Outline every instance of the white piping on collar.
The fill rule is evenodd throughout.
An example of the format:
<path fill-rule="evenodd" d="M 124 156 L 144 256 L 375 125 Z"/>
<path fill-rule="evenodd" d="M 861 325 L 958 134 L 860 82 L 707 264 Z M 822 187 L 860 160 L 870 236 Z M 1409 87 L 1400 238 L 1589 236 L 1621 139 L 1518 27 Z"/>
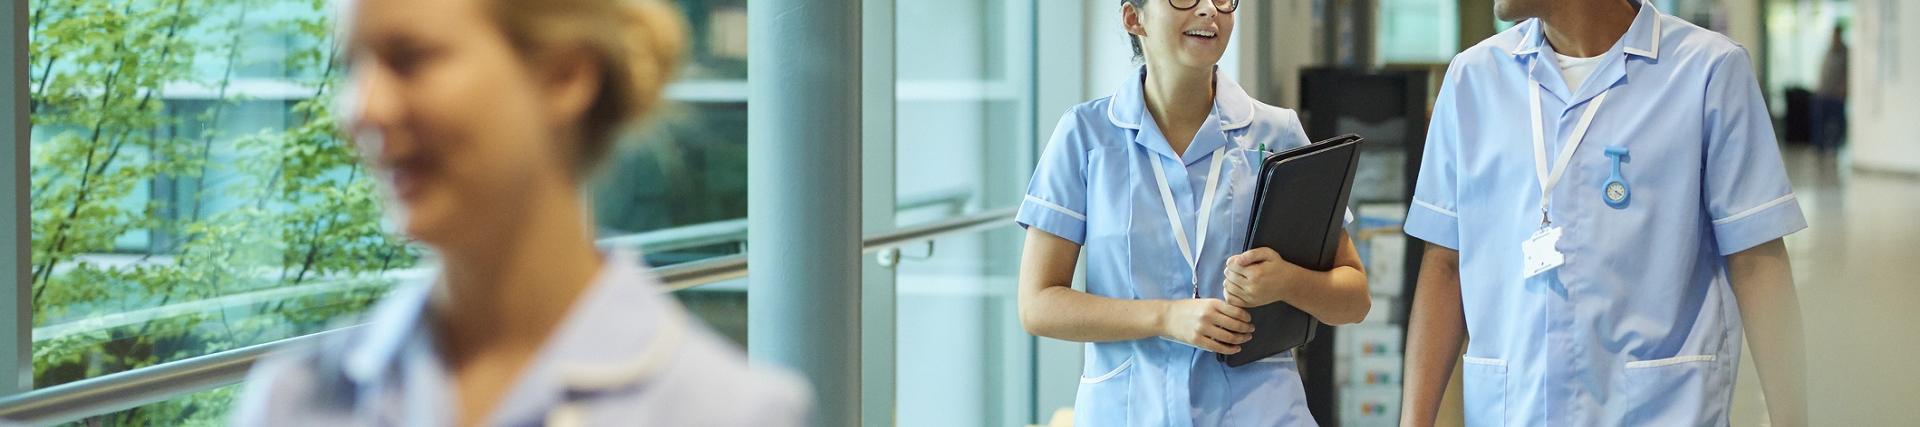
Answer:
<path fill-rule="evenodd" d="M 639 355 L 621 363 L 600 366 L 564 365 L 556 367 L 561 384 L 568 394 L 579 392 L 593 393 L 621 389 L 653 378 L 663 371 L 683 347 L 681 345 L 688 328 L 682 312 L 662 306 L 656 312 L 660 327 L 650 339 L 644 351 Z M 546 419 L 546 424 L 550 426 L 569 427 L 586 425 L 586 404 L 577 399 L 564 397 L 549 410 Z"/>
<path fill-rule="evenodd" d="M 560 381 L 568 394 L 575 392 L 600 392 L 628 387 L 651 378 L 664 369 L 678 349 L 685 327 L 677 311 L 661 310 L 659 318 L 661 329 L 650 339 L 646 350 L 639 356 L 623 364 L 604 366 L 558 366 Z M 586 404 L 577 399 L 564 397 L 549 410 L 546 417 L 546 426 L 573 427 L 586 425 Z"/>
<path fill-rule="evenodd" d="M 1107 111 L 1107 115 L 1111 123 L 1122 128 L 1134 130 L 1140 130 L 1140 126 L 1138 122 L 1129 123 L 1121 121 L 1115 114 L 1115 106 L 1120 98 L 1117 93 L 1116 95 L 1109 97 L 1109 103 Z"/>
<path fill-rule="evenodd" d="M 597 392 L 624 388 L 649 379 L 661 371 L 682 348 L 681 343 L 688 327 L 683 315 L 679 310 L 671 309 L 665 304 L 660 304 L 656 313 L 656 319 L 659 326 L 641 354 L 621 362 L 603 365 L 561 365 L 556 368 L 562 384 L 568 391 Z"/>
<path fill-rule="evenodd" d="M 1632 54 L 1652 59 L 1658 59 L 1658 55 L 1662 34 L 1662 18 L 1657 9 L 1653 9 L 1651 16 L 1652 25 L 1650 36 L 1650 45 L 1646 49 L 1642 49 L 1634 47 L 1622 47 L 1625 53 Z M 1642 4 L 1646 8 L 1653 8 L 1652 4 Z"/>
<path fill-rule="evenodd" d="M 1521 55 L 1537 53 L 1540 43 L 1528 43 L 1535 37 L 1535 33 L 1543 31 L 1541 23 L 1538 18 L 1530 18 L 1528 22 L 1521 25 L 1527 25 L 1512 50 L 1511 55 L 1516 57 Z"/>
<path fill-rule="evenodd" d="M 1251 95 L 1244 95 L 1244 89 L 1239 89 L 1243 96 L 1247 97 L 1246 110 L 1239 121 L 1222 123 L 1221 131 L 1230 131 L 1240 129 L 1250 125 L 1253 121 L 1257 109 L 1256 105 L 1258 101 L 1251 98 Z M 1234 86 L 1238 88 L 1237 81 Z M 1216 93 L 1216 99 L 1218 98 L 1217 91 Z"/>
<path fill-rule="evenodd" d="M 1230 131 L 1240 129 L 1250 125 L 1253 121 L 1256 114 L 1259 101 L 1246 94 L 1243 88 L 1218 72 L 1216 65 L 1215 78 L 1215 97 L 1214 104 L 1216 108 L 1220 107 L 1219 94 L 1225 92 L 1219 89 L 1222 82 L 1230 83 L 1239 94 L 1246 99 L 1246 111 L 1238 121 L 1221 123 L 1221 131 Z M 1141 129 L 1139 121 L 1131 122 L 1122 121 L 1116 114 L 1116 106 L 1122 98 L 1121 94 L 1130 89 L 1123 85 L 1121 93 L 1116 93 L 1108 97 L 1107 117 L 1111 123 L 1118 127 L 1137 131 Z M 1141 87 L 1139 100 L 1142 104 L 1142 111 L 1144 111 L 1144 87 Z M 1129 84 L 1137 86 L 1143 84 L 1130 79 Z M 1136 72 L 1135 77 L 1140 77 Z"/>
<path fill-rule="evenodd" d="M 1662 36 L 1662 14 L 1651 3 L 1642 1 L 1641 6 L 1650 16 L 1651 23 L 1650 44 L 1645 48 L 1622 46 L 1622 52 L 1652 59 L 1657 59 Z M 1516 56 L 1538 53 L 1541 45 L 1545 44 L 1544 35 L 1537 34 L 1544 30 L 1542 21 L 1538 18 L 1530 18 L 1531 26 L 1527 28 L 1513 49 L 1511 55 Z M 1541 40 L 1530 44 L 1536 36 Z M 1629 31 L 1623 38 L 1632 35 Z"/>

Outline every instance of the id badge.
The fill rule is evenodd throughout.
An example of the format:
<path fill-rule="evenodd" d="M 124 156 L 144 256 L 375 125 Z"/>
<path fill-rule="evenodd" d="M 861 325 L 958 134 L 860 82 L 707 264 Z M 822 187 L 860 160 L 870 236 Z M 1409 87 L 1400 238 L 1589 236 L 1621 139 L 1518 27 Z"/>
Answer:
<path fill-rule="evenodd" d="M 1535 232 L 1530 238 L 1523 242 L 1523 278 L 1530 278 L 1558 267 L 1564 263 L 1564 256 L 1554 247 L 1562 234 L 1560 227 L 1545 227 Z"/>

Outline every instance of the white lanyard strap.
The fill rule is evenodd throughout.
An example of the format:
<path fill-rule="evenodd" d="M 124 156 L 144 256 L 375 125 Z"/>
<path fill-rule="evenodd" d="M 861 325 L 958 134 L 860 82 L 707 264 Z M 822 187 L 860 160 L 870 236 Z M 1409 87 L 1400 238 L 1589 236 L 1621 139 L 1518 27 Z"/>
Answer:
<path fill-rule="evenodd" d="M 1183 226 L 1162 164 L 1163 159 L 1152 159 L 1154 173 L 1166 214 L 1177 244 L 1190 269 L 1195 299 L 1199 294 L 1197 271 L 1197 262 L 1198 250 L 1203 249 L 1207 238 L 1213 202 L 1217 194 L 1216 189 L 1225 154 L 1225 146 L 1213 151 L 1209 172 L 1201 203 L 1197 208 L 1199 212 L 1198 222 L 1196 226 L 1197 244 L 1190 246 L 1188 237 Z"/>
<path fill-rule="evenodd" d="M 1542 225 L 1548 225 L 1547 210 L 1551 195 L 1551 189 L 1556 185 L 1570 164 L 1574 151 L 1583 140 L 1595 115 L 1603 104 L 1611 88 L 1604 90 L 1590 102 L 1573 132 L 1567 139 L 1557 157 L 1554 167 L 1549 171 L 1547 167 L 1541 95 L 1540 87 L 1537 81 L 1529 78 L 1529 89 L 1531 97 L 1532 138 L 1537 177 L 1540 183 L 1541 199 Z"/>

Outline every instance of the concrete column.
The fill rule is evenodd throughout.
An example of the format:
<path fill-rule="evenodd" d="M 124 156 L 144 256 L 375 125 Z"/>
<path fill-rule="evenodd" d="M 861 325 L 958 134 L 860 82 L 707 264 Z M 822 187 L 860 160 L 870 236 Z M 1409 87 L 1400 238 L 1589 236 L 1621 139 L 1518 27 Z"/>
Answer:
<path fill-rule="evenodd" d="M 749 153 L 748 331 L 750 355 L 761 361 L 794 369 L 810 380 L 817 398 L 811 425 L 846 426 L 860 423 L 861 270 L 862 4 L 857 0 L 756 0 L 749 3 Z"/>

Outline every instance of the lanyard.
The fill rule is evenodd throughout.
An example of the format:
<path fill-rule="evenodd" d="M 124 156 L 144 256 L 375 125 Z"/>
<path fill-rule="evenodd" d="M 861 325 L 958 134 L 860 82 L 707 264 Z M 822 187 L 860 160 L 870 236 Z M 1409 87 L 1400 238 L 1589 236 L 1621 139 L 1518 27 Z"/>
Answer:
<path fill-rule="evenodd" d="M 1198 222 L 1196 226 L 1197 244 L 1191 245 L 1182 225 L 1165 172 L 1162 159 L 1153 159 L 1154 174 L 1169 223 L 1178 246 L 1191 272 L 1194 299 L 1199 297 L 1199 289 L 1197 273 L 1197 257 L 1206 242 L 1213 202 L 1217 194 L 1216 189 L 1224 157 L 1225 146 L 1213 152 L 1208 176 L 1199 211 Z"/>
<path fill-rule="evenodd" d="M 1596 113 L 1603 104 L 1611 88 L 1604 90 L 1589 103 L 1576 127 L 1565 143 L 1550 174 L 1547 168 L 1540 85 L 1535 79 L 1529 78 L 1529 89 L 1531 97 L 1532 139 L 1537 178 L 1540 182 L 1541 196 L 1542 227 L 1545 228 L 1550 222 L 1547 215 L 1552 189 L 1557 184 L 1569 165 L 1575 150 L 1584 138 Z"/>

